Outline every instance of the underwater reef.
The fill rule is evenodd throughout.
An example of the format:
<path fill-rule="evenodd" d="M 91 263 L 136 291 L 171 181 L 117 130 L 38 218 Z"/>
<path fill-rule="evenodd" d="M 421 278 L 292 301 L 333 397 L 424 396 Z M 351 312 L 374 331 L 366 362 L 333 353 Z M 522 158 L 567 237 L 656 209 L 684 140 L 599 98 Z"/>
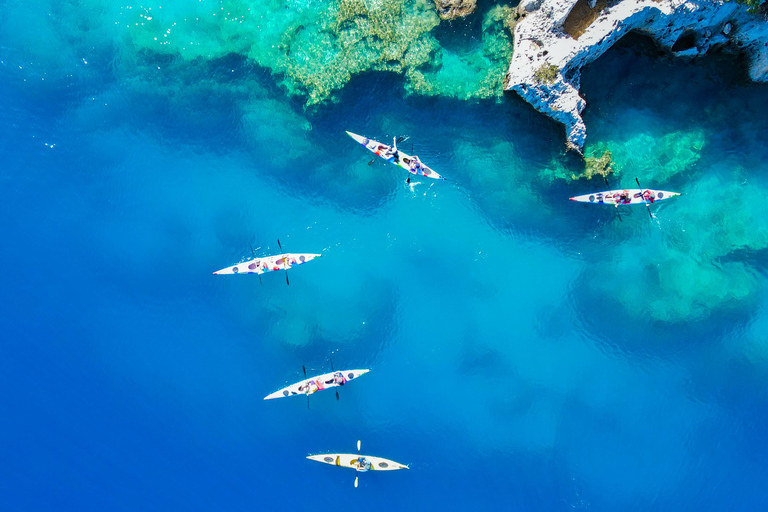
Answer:
<path fill-rule="evenodd" d="M 502 79 L 511 54 L 511 31 L 516 13 L 514 9 L 503 5 L 494 6 L 483 14 L 481 40 L 468 49 L 457 52 L 442 46 L 433 31 L 442 22 L 433 1 L 423 0 L 341 0 L 329 2 L 303 2 L 226 0 L 221 2 L 196 2 L 169 9 L 145 5 L 141 8 L 121 9 L 119 22 L 127 26 L 126 36 L 134 48 L 148 59 L 171 55 L 189 61 L 218 59 L 233 54 L 243 56 L 256 65 L 269 70 L 287 93 L 300 98 L 309 106 L 327 102 L 357 74 L 374 71 L 404 74 L 406 90 L 414 94 L 450 96 L 463 99 L 499 97 L 503 93 Z"/>

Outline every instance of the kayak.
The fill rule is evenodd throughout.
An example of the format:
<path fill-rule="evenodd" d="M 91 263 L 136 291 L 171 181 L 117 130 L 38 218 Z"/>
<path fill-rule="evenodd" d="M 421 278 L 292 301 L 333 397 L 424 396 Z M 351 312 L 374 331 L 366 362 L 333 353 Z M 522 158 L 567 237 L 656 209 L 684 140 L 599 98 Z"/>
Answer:
<path fill-rule="evenodd" d="M 646 189 L 625 189 L 621 190 L 613 190 L 594 193 L 571 197 L 570 200 L 580 202 L 615 205 L 620 204 L 651 204 L 657 201 L 668 199 L 672 197 L 682 195 L 679 193 L 666 191 Z M 622 200 L 621 196 L 625 191 L 629 197 L 629 200 Z M 647 199 L 642 196 L 646 195 Z"/>
<path fill-rule="evenodd" d="M 370 470 L 381 471 L 389 471 L 403 469 L 409 469 L 409 466 L 387 459 L 373 456 L 354 454 L 332 454 L 323 454 L 306 456 L 308 459 L 324 463 L 357 470 L 360 471 L 357 462 L 360 457 L 364 457 L 370 464 Z"/>
<path fill-rule="evenodd" d="M 388 145 L 379 142 L 347 131 L 347 134 L 356 141 L 378 156 L 406 170 L 412 174 L 436 179 L 445 180 L 443 177 L 421 162 L 418 158 L 407 154 Z"/>
<path fill-rule="evenodd" d="M 297 254 L 287 253 L 277 255 L 253 259 L 242 263 L 213 272 L 214 275 L 231 274 L 261 274 L 274 271 L 291 269 L 293 265 L 299 265 L 313 259 L 321 257 L 321 254 Z"/>
<path fill-rule="evenodd" d="M 369 372 L 369 369 L 355 369 L 328 373 L 306 379 L 281 389 L 265 397 L 264 400 L 272 399 L 296 395 L 309 395 L 321 390 L 333 387 L 342 386 L 349 381 Z"/>

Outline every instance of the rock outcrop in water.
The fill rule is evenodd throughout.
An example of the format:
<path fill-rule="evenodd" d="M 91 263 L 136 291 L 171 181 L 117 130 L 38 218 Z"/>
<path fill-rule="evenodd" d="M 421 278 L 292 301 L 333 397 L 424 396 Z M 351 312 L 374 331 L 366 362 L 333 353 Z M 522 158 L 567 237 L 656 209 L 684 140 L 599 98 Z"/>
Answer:
<path fill-rule="evenodd" d="M 441 19 L 448 20 L 467 16 L 476 10 L 476 0 L 435 0 L 435 5 L 438 13 Z"/>
<path fill-rule="evenodd" d="M 740 49 L 748 58 L 750 79 L 757 81 L 768 81 L 768 24 L 764 17 L 752 13 L 744 6 L 734 1 L 712 0 L 626 0 L 615 2 L 604 0 L 523 0 L 518 8 L 525 17 L 515 27 L 514 53 L 506 79 L 505 88 L 516 92 L 538 110 L 566 126 L 568 147 L 581 152 L 586 138 L 586 128 L 581 115 L 586 103 L 579 93 L 581 68 L 595 60 L 622 37 L 632 30 L 649 35 L 661 47 L 680 57 L 699 56 L 716 47 Z"/>

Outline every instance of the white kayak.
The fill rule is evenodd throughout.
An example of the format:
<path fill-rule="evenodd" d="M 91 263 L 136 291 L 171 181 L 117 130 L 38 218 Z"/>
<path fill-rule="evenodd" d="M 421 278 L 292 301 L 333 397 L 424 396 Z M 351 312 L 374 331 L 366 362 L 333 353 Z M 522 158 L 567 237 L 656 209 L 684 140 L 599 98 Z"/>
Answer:
<path fill-rule="evenodd" d="M 357 369 L 353 370 L 337 371 L 309 378 L 288 386 L 266 396 L 264 400 L 272 399 L 296 395 L 309 395 L 321 390 L 344 385 L 349 381 L 369 372 L 369 369 Z"/>
<path fill-rule="evenodd" d="M 306 456 L 308 459 L 324 463 L 347 468 L 354 469 L 358 471 L 389 471 L 403 469 L 409 469 L 408 466 L 388 459 L 372 456 L 356 454 L 323 454 Z M 365 460 L 371 464 L 368 468 Z M 360 458 L 365 459 L 361 464 Z"/>
<path fill-rule="evenodd" d="M 213 272 L 214 275 L 231 274 L 262 274 L 266 272 L 291 269 L 294 265 L 299 265 L 313 259 L 321 257 L 321 254 L 297 254 L 287 253 L 267 257 L 257 258 L 229 267 Z"/>
<path fill-rule="evenodd" d="M 636 204 L 651 204 L 657 201 L 668 199 L 675 196 L 679 196 L 681 193 L 647 189 L 624 189 L 599 192 L 572 197 L 569 200 L 580 202 L 615 205 Z"/>
<path fill-rule="evenodd" d="M 378 156 L 406 170 L 412 174 L 431 178 L 444 180 L 443 177 L 424 164 L 415 156 L 411 156 L 393 147 L 379 142 L 347 131 L 346 133 L 356 141 Z"/>

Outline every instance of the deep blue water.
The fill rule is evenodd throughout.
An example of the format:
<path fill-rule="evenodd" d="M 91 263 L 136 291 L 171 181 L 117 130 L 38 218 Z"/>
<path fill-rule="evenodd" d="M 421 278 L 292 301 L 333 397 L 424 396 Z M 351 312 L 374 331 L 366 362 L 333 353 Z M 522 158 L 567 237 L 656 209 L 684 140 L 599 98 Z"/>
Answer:
<path fill-rule="evenodd" d="M 768 241 L 765 205 L 768 86 L 745 83 L 739 61 L 726 55 L 685 62 L 659 57 L 636 41 L 614 48 L 584 73 L 589 145 L 606 144 L 623 170 L 613 181 L 628 187 L 636 178 L 686 195 L 655 206 L 653 222 L 643 207 L 617 211 L 567 202 L 568 196 L 603 188 L 605 183 L 569 180 L 582 164 L 564 151 L 563 130 L 510 94 L 501 103 L 404 96 L 400 76 L 374 73 L 354 77 L 335 104 L 304 110 L 298 100 L 285 98 L 269 73 L 235 57 L 207 62 L 172 62 L 174 73 L 124 75 L 110 65 L 118 49 L 97 46 L 84 66 L 63 55 L 59 63 L 0 35 L 0 263 L 3 267 L 0 360 L 0 507 L 4 510 L 248 510 L 362 506 L 366 509 L 643 510 L 760 510 L 768 499 L 765 434 L 768 426 L 768 311 L 765 306 Z M 345 129 L 385 140 L 404 133 L 420 158 L 449 179 L 407 188 L 398 169 L 377 161 L 345 135 Z M 210 272 L 249 257 L 251 244 L 274 253 L 277 239 L 291 252 L 323 252 L 323 258 L 281 276 L 213 276 Z M 373 368 L 370 374 L 341 389 L 340 402 L 327 392 L 301 398 L 264 402 L 263 396 L 302 377 L 301 367 L 322 374 L 334 367 Z M 353 451 L 359 438 L 365 452 L 410 464 L 410 471 L 361 474 L 360 488 L 353 489 L 354 472 L 306 461 L 308 453 Z"/>

